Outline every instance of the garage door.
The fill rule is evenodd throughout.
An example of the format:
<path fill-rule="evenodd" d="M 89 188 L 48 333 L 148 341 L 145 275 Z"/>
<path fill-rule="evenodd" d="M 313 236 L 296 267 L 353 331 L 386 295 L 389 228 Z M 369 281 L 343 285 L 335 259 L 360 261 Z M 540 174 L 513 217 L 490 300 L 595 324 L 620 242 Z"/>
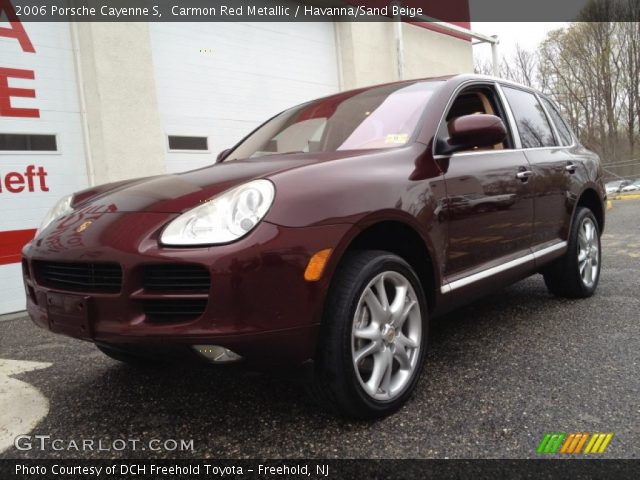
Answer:
<path fill-rule="evenodd" d="M 267 118 L 286 108 L 311 99 L 337 92 L 339 88 L 334 25 L 330 22 L 315 23 L 191 23 L 187 24 L 155 23 L 150 25 L 155 78 L 161 117 L 167 140 L 167 170 L 173 173 L 212 164 L 219 151 L 231 146 Z"/>
<path fill-rule="evenodd" d="M 3 22 L 0 14 L 0 57 L 0 212 L 0 314 L 25 309 L 25 298 L 21 277 L 20 252 L 23 245 L 32 238 L 38 225 L 48 210 L 59 197 L 87 186 L 83 141 L 70 29 L 68 23 L 32 23 L 24 24 Z"/>

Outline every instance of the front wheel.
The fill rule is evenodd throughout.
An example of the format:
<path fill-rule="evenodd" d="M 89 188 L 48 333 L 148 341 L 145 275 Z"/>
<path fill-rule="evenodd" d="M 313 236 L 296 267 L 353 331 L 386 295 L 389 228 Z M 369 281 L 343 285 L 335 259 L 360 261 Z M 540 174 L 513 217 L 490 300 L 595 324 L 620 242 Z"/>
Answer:
<path fill-rule="evenodd" d="M 375 418 L 387 415 L 401 407 L 411 395 L 419 378 L 425 354 L 427 331 L 427 308 L 422 286 L 413 269 L 400 257 L 384 251 L 358 251 L 347 255 L 343 260 L 334 278 L 327 298 L 314 381 L 310 389 L 312 396 L 323 406 L 340 414 L 356 418 Z"/>
<path fill-rule="evenodd" d="M 591 210 L 580 206 L 575 215 L 569 238 L 567 251 L 565 255 L 554 262 L 544 269 L 543 274 L 545 283 L 549 291 L 556 296 L 571 298 L 585 298 L 593 295 L 599 282 L 601 263 L 601 247 L 598 223 Z"/>

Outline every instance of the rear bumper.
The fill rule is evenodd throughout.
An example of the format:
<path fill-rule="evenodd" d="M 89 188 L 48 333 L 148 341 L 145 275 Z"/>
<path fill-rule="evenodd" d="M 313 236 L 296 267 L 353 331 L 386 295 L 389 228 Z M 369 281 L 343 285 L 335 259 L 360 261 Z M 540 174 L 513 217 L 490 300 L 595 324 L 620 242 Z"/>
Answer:
<path fill-rule="evenodd" d="M 325 248 L 335 248 L 350 226 L 338 225 L 304 228 L 287 228 L 263 222 L 248 237 L 232 244 L 205 248 L 165 248 L 157 244 L 157 232 L 171 215 L 152 213 L 107 214 L 88 229 L 82 241 L 66 242 L 66 234 L 58 235 L 52 244 L 47 233 L 23 250 L 24 280 L 27 293 L 27 310 L 35 324 L 51 331 L 90 341 L 118 346 L 128 350 L 189 351 L 192 345 L 221 345 L 251 360 L 267 362 L 302 363 L 314 355 L 324 300 L 329 283 L 329 271 L 317 282 L 304 281 L 304 271 L 309 260 L 314 253 Z M 204 296 L 208 300 L 203 313 L 199 317 L 181 321 L 159 322 L 145 315 L 144 300 L 149 298 L 176 301 L 189 297 L 188 292 L 145 292 L 143 279 L 145 266 L 162 264 L 173 265 L 182 263 L 202 266 L 210 272 L 211 280 L 210 290 Z M 122 268 L 122 286 L 118 293 L 91 293 L 79 291 L 65 291 L 42 284 L 33 269 L 35 260 L 54 262 L 117 262 Z M 80 301 L 86 311 L 57 322 L 58 313 L 52 314 L 52 303 L 62 303 Z"/>

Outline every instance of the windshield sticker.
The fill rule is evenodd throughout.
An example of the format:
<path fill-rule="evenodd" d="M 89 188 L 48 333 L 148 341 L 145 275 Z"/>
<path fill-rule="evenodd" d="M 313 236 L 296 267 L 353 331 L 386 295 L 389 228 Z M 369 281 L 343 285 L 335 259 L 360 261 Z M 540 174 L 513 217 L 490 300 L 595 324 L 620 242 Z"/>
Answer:
<path fill-rule="evenodd" d="M 388 134 L 385 139 L 385 143 L 390 144 L 405 144 L 407 143 L 409 138 L 409 134 L 405 133 L 402 133 L 398 134 Z"/>

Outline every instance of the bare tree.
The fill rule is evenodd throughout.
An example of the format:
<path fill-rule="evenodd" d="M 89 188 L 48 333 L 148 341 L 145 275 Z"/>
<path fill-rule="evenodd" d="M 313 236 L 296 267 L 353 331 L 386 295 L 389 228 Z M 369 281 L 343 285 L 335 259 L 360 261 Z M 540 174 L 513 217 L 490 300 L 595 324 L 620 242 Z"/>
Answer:
<path fill-rule="evenodd" d="M 519 44 L 516 44 L 516 50 L 511 58 L 507 59 L 503 59 L 501 66 L 501 72 L 503 77 L 521 84 L 531 87 L 537 86 L 537 60 L 535 52 L 531 52 L 521 48 Z"/>

